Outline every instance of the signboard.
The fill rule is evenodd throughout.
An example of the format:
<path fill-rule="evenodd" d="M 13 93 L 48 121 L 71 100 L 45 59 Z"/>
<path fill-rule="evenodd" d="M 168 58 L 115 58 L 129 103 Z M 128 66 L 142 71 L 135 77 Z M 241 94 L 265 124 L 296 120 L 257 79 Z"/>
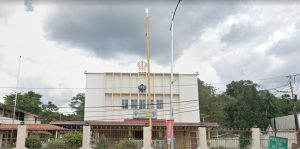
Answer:
<path fill-rule="evenodd" d="M 269 136 L 268 149 L 287 149 L 288 145 L 288 139 L 286 138 L 279 137 L 273 136 Z"/>
<path fill-rule="evenodd" d="M 173 132 L 174 120 L 167 120 L 166 123 L 167 129 L 166 133 L 167 131 L 167 144 L 171 144 L 171 141 L 173 136 Z"/>
<path fill-rule="evenodd" d="M 136 109 L 138 110 L 134 110 L 133 113 L 133 118 L 136 119 L 148 119 L 149 117 L 149 109 Z M 151 109 L 152 113 L 152 118 L 155 119 L 157 118 L 157 111 L 155 109 Z"/>

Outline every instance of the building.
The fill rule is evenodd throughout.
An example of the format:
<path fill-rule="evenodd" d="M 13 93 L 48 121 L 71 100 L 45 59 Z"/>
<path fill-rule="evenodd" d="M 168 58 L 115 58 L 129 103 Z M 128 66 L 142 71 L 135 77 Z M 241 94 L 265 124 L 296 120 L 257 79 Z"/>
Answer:
<path fill-rule="evenodd" d="M 16 142 L 17 132 L 17 128 L 19 124 L 22 124 L 27 125 L 27 136 L 30 136 L 35 135 L 40 137 L 43 136 L 50 136 L 52 135 L 59 138 L 60 132 L 67 131 L 67 129 L 58 126 L 46 124 L 41 124 L 41 122 L 38 115 L 18 109 L 15 110 L 15 119 L 13 122 L 13 114 L 14 108 L 1 103 L 0 104 L 0 148 L 11 148 L 14 143 Z M 46 141 L 47 139 L 43 140 Z"/>
<path fill-rule="evenodd" d="M 149 104 L 146 94 L 148 89 L 146 73 L 142 72 L 138 73 L 110 72 L 100 73 L 95 73 L 85 72 L 86 76 L 85 111 L 84 112 L 84 121 L 52 121 L 51 123 L 68 129 L 77 130 L 82 130 L 82 126 L 87 124 L 91 126 L 91 144 L 95 145 L 103 134 L 109 141 L 110 149 L 115 148 L 115 144 L 122 139 L 130 137 L 140 142 L 139 147 L 142 147 L 143 133 L 143 127 L 148 126 L 149 110 L 150 108 L 152 120 L 152 148 L 166 148 L 166 120 L 170 119 L 170 84 L 171 80 L 170 73 L 150 73 L 151 86 L 150 84 L 151 99 Z M 198 97 L 197 74 L 178 74 L 177 72 L 174 76 L 174 126 L 174 133 L 176 149 L 185 149 L 183 148 L 196 149 L 198 146 L 198 127 L 217 126 L 217 123 L 200 123 L 200 117 Z"/>
<path fill-rule="evenodd" d="M 25 110 L 16 109 L 15 112 L 15 117 L 14 124 L 21 124 L 19 123 L 24 122 L 24 124 L 39 124 L 42 122 L 39 120 L 39 116 L 36 115 L 29 112 L 23 111 Z M 14 108 L 1 103 L 0 104 L 0 124 L 12 124 L 13 122 L 13 118 Z"/>
<path fill-rule="evenodd" d="M 150 105 L 152 109 L 154 119 L 170 119 L 170 103 L 170 73 L 151 73 L 151 83 L 150 87 L 151 95 L 151 103 L 147 103 L 148 101 L 146 94 L 147 86 L 147 82 L 146 73 L 124 73 L 118 72 L 96 73 L 86 73 L 86 87 L 85 114 L 84 119 L 85 121 L 96 120 L 105 120 L 118 121 L 126 119 L 142 119 L 148 117 L 148 110 L 147 105 Z M 198 97 L 197 76 L 196 74 L 174 74 L 174 93 L 173 100 L 174 118 L 175 122 L 200 122 Z M 142 87 L 146 88 L 143 90 L 140 88 Z"/>

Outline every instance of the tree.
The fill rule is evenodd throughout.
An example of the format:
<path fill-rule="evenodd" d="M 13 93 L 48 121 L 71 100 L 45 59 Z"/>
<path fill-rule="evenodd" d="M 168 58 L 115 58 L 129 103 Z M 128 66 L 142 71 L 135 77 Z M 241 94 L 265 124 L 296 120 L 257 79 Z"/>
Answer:
<path fill-rule="evenodd" d="M 42 112 L 40 114 L 41 119 L 42 123 L 48 123 L 52 121 L 53 120 L 61 119 L 60 118 L 60 113 L 57 111 L 59 110 L 57 106 L 50 101 L 49 100 L 47 104 L 43 104 L 42 107 Z"/>
<path fill-rule="evenodd" d="M 29 91 L 29 92 L 22 94 L 23 93 L 18 93 L 17 102 L 17 108 L 25 111 L 30 112 L 37 115 L 41 112 L 41 103 L 42 105 L 41 99 L 42 95 L 34 92 L 33 91 Z M 14 106 L 15 98 L 15 94 L 11 93 L 11 94 L 4 96 L 4 104 L 12 107 Z"/>
<path fill-rule="evenodd" d="M 255 125 L 261 128 L 266 128 L 269 123 L 268 117 L 271 112 L 271 108 L 274 109 L 273 104 L 273 100 L 269 92 L 264 93 L 264 92 L 259 93 L 257 89 L 258 85 L 249 80 L 242 80 L 240 81 L 233 81 L 227 85 L 226 93 L 230 98 L 234 99 L 225 108 L 227 120 L 227 125 L 232 127 L 249 128 L 253 127 Z M 274 112 L 273 110 L 273 114 L 277 114 Z"/>
<path fill-rule="evenodd" d="M 69 106 L 74 110 L 75 110 L 76 115 L 78 119 L 76 120 L 83 120 L 84 114 L 85 97 L 85 94 L 83 93 L 80 93 L 76 94 L 76 96 L 72 98 L 70 103 Z"/>
<path fill-rule="evenodd" d="M 199 102 L 199 106 L 200 112 L 202 119 L 202 121 L 206 121 L 218 122 L 219 124 L 223 124 L 225 119 L 224 114 L 224 107 L 226 99 L 225 96 L 220 95 L 216 95 L 215 90 L 216 90 L 215 87 L 205 84 L 204 82 L 199 79 L 198 80 L 198 88 Z"/>

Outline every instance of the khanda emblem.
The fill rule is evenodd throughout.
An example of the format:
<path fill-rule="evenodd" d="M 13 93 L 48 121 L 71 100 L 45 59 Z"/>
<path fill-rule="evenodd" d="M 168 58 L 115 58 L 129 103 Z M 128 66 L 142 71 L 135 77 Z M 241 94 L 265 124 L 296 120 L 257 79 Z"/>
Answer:
<path fill-rule="evenodd" d="M 139 92 L 142 93 L 146 91 L 146 86 L 143 84 L 142 84 L 138 86 Z"/>

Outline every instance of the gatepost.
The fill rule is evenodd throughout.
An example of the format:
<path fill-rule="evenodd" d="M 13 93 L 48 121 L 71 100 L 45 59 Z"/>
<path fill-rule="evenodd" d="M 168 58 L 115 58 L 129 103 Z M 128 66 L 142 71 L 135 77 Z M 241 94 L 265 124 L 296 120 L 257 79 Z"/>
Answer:
<path fill-rule="evenodd" d="M 251 149 L 261 149 L 260 144 L 260 129 L 258 128 L 251 128 L 252 134 L 252 145 Z"/>
<path fill-rule="evenodd" d="M 82 143 L 82 145 L 81 149 L 91 149 L 90 142 L 90 132 L 91 128 L 89 124 L 90 123 L 86 123 L 84 127 L 83 125 L 83 136 L 82 140 L 83 138 Z"/>
<path fill-rule="evenodd" d="M 16 148 L 14 149 L 25 149 L 25 143 L 27 135 L 27 126 L 22 124 L 20 125 L 18 125 L 17 133 Z"/>
<path fill-rule="evenodd" d="M 199 127 L 198 129 L 199 139 L 198 137 L 199 141 L 198 140 L 199 144 L 199 147 L 196 149 L 209 149 L 207 145 L 207 140 L 206 136 L 207 138 L 206 133 L 206 128 L 204 127 Z"/>
<path fill-rule="evenodd" d="M 142 149 L 153 149 L 151 146 L 151 142 L 152 138 L 149 138 L 153 135 L 151 135 L 152 131 L 151 133 L 151 128 L 149 127 L 143 127 L 143 145 Z"/>

